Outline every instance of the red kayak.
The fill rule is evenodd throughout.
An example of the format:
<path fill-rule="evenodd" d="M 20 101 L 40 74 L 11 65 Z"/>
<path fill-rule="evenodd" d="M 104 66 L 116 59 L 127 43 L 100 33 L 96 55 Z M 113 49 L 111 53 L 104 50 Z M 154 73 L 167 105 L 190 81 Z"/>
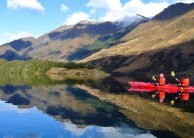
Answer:
<path fill-rule="evenodd" d="M 183 92 L 194 93 L 194 86 L 182 87 L 177 85 L 171 84 L 167 84 L 160 86 L 156 84 L 152 83 L 140 82 L 128 82 L 128 83 L 130 86 L 131 87 L 127 90 L 131 91 L 146 92 L 160 91 L 169 92 L 167 93 L 172 93 Z"/>

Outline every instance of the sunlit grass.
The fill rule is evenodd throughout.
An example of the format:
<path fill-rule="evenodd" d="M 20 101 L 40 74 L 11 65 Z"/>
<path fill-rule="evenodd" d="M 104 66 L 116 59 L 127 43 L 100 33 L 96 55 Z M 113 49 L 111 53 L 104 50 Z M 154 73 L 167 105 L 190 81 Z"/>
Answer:
<path fill-rule="evenodd" d="M 69 62 L 65 63 L 61 62 L 57 62 L 45 60 L 37 60 L 19 61 L 20 60 L 10 61 L 11 62 L 1 59 L 0 62 L 0 73 L 17 74 L 21 74 L 25 73 L 30 74 L 43 74 L 50 69 L 54 67 L 58 67 L 70 69 L 83 68 L 92 69 L 95 68 L 91 65 L 79 63 Z"/>

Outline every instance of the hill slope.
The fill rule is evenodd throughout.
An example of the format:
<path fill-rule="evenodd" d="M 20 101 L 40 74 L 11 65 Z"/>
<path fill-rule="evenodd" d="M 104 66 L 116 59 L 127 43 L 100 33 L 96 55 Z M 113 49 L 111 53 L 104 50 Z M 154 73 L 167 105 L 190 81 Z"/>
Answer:
<path fill-rule="evenodd" d="M 17 40 L 11 42 L 0 46 L 0 57 L 8 60 L 21 59 L 19 60 L 34 59 L 45 59 L 57 61 L 74 61 L 82 59 L 100 50 L 105 47 L 110 47 L 121 38 L 140 24 L 147 21 L 136 17 L 135 19 L 128 27 L 124 28 L 123 23 L 117 22 L 100 22 L 102 23 L 87 21 L 82 21 L 76 24 L 71 26 L 65 25 L 58 28 L 36 39 L 32 38 L 21 39 Z"/>
<path fill-rule="evenodd" d="M 185 10 L 188 5 L 186 4 L 175 4 L 167 8 L 150 21 L 144 24 L 140 25 L 132 31 L 123 37 L 123 38 L 120 40 L 126 42 L 111 48 L 104 49 L 79 62 L 89 62 L 105 70 L 110 71 L 124 73 L 140 72 L 159 71 L 167 72 L 171 70 L 180 71 L 184 71 L 194 68 L 194 63 L 193 65 L 194 57 L 194 51 L 193 47 L 194 43 L 194 34 L 193 36 L 194 28 L 194 4 L 190 4 L 190 11 L 179 11 L 179 16 L 167 20 L 163 20 L 163 17 L 170 17 L 166 15 L 173 12 L 174 8 L 181 6 L 180 10 Z"/>
<path fill-rule="evenodd" d="M 29 57 L 25 54 L 20 54 L 21 51 L 29 47 L 31 47 L 36 40 L 35 38 L 31 37 L 26 37 L 28 38 L 24 38 L 12 41 L 12 42 L 4 44 L 0 46 L 0 58 L 2 58 L 6 59 L 10 61 L 17 59 L 22 60 L 26 60 L 31 58 Z"/>
<path fill-rule="evenodd" d="M 86 22 L 81 22 L 73 26 L 63 26 L 49 33 L 44 35 L 41 37 L 37 39 L 36 43 L 33 44 L 32 47 L 28 48 L 24 51 L 22 52 L 24 53 L 26 52 L 30 57 L 40 59 L 59 60 L 63 61 L 68 59 L 65 58 L 70 55 L 78 49 L 84 46 L 92 43 L 98 39 L 99 37 L 113 33 L 119 30 L 120 29 L 117 25 L 110 22 L 106 22 L 100 23 L 85 21 Z"/>

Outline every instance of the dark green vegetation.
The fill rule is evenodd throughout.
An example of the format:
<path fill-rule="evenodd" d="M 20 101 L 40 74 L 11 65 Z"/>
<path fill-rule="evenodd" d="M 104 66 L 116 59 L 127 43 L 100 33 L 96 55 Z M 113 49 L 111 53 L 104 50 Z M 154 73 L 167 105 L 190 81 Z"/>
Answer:
<path fill-rule="evenodd" d="M 78 64 L 73 62 L 61 63 L 63 62 L 58 62 L 43 60 L 35 60 L 21 61 L 17 60 L 11 61 L 10 62 L 6 60 L 1 59 L 0 62 L 0 73 L 15 74 L 44 74 L 45 72 L 53 67 L 57 67 L 71 69 L 84 68 L 91 69 L 95 68 L 92 65 L 88 64 Z"/>

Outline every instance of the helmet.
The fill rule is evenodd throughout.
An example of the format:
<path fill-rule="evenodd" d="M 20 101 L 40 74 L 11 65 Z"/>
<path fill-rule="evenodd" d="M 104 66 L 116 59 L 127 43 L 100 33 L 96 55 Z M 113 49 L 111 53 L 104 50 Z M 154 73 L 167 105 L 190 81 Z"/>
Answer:
<path fill-rule="evenodd" d="M 161 97 L 159 100 L 160 103 L 163 103 L 164 101 L 163 97 L 162 99 Z"/>
<path fill-rule="evenodd" d="M 164 77 L 164 73 L 160 73 L 160 77 Z"/>

